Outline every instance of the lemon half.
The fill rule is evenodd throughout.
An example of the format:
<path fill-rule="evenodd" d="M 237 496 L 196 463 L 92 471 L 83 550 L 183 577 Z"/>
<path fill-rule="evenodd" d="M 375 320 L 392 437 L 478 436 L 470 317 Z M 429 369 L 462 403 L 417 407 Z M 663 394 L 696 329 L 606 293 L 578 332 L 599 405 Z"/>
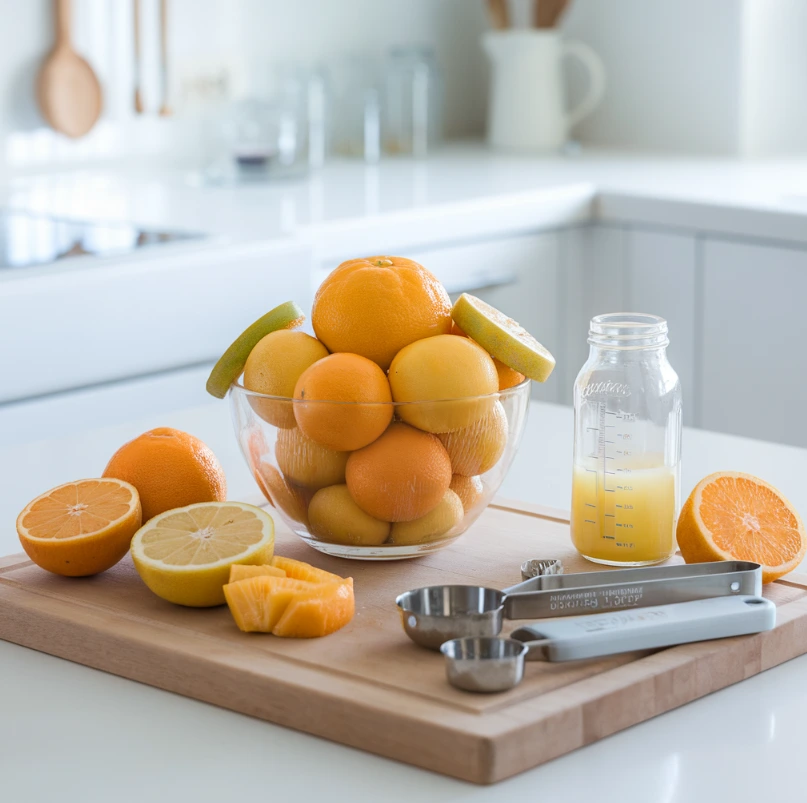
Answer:
<path fill-rule="evenodd" d="M 150 590 L 160 597 L 175 604 L 196 607 L 209 607 L 226 603 L 222 586 L 229 582 L 230 567 L 235 564 L 261 565 L 271 563 L 274 547 L 274 522 L 267 513 L 252 505 L 235 502 L 211 502 L 195 504 L 167 511 L 151 519 L 136 532 L 131 544 L 131 554 L 138 573 Z"/>

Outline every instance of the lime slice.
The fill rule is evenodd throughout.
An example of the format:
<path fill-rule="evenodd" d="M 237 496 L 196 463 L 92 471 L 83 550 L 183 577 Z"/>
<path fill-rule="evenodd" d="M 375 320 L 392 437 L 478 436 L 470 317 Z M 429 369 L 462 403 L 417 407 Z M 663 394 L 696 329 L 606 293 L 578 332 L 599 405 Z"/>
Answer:
<path fill-rule="evenodd" d="M 521 326 L 498 310 L 474 296 L 463 293 L 452 308 L 452 319 L 464 332 L 488 352 L 510 368 L 523 374 L 534 381 L 543 382 L 547 380 L 555 366 L 555 360 L 551 353 Z"/>
<path fill-rule="evenodd" d="M 280 329 L 292 329 L 301 325 L 305 319 L 305 315 L 299 306 L 293 301 L 288 301 L 276 307 L 249 326 L 228 348 L 213 368 L 206 383 L 206 390 L 216 398 L 224 398 L 231 384 L 241 375 L 250 352 L 264 336 Z"/>

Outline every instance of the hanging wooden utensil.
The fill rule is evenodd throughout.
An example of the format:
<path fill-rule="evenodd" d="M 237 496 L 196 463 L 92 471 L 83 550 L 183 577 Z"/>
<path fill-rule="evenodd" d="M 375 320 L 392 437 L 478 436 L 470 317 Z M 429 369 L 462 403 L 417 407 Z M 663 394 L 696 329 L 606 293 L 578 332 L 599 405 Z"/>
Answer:
<path fill-rule="evenodd" d="M 71 0 L 54 0 L 56 31 L 55 45 L 41 67 L 37 82 L 37 99 L 43 117 L 54 130 L 73 138 L 81 137 L 90 131 L 100 116 L 103 104 L 101 87 L 97 77 L 88 62 L 73 49 L 71 42 Z"/>
<path fill-rule="evenodd" d="M 535 24 L 537 28 L 542 29 L 554 28 L 558 25 L 570 0 L 538 0 L 535 10 Z"/>
<path fill-rule="evenodd" d="M 135 112 L 141 115 L 144 111 L 144 106 L 141 87 L 141 45 L 140 22 L 140 0 L 133 0 L 133 20 L 134 42 L 134 79 L 135 85 L 134 104 Z"/>
<path fill-rule="evenodd" d="M 168 104 L 169 85 L 168 72 L 168 0 L 160 0 L 160 14 L 161 50 L 160 54 L 161 62 L 162 101 L 159 113 L 162 116 L 167 116 L 171 114 L 171 110 Z"/>
<path fill-rule="evenodd" d="M 488 0 L 488 9 L 492 27 L 497 30 L 503 30 L 509 28 L 509 16 L 507 4 L 507 0 Z"/>

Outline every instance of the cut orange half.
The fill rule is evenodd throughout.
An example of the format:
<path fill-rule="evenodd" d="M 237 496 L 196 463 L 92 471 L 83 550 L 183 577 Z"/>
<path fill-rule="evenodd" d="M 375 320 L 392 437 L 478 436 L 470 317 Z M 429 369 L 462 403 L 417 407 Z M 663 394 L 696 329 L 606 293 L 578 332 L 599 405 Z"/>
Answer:
<path fill-rule="evenodd" d="M 66 576 L 88 576 L 104 571 L 117 563 L 127 553 L 132 538 L 141 525 L 141 506 L 137 490 L 127 482 L 110 478 L 81 480 L 64 484 L 45 493 L 30 502 L 17 518 L 17 531 L 23 548 L 34 563 L 51 572 Z"/>
<path fill-rule="evenodd" d="M 796 568 L 803 558 L 807 549 L 807 534 L 800 516 L 788 500 L 774 487 L 754 476 L 737 472 L 718 472 L 705 477 L 695 487 L 682 509 L 677 526 L 677 539 L 680 550 L 687 563 L 723 560 L 744 560 L 762 564 L 764 583 L 771 582 Z"/>

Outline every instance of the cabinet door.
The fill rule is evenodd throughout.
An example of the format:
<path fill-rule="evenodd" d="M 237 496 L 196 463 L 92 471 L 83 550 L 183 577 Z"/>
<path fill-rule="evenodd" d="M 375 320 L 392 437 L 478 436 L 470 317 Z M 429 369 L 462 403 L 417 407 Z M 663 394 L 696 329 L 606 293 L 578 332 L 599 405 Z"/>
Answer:
<path fill-rule="evenodd" d="M 682 382 L 684 423 L 690 426 L 698 426 L 696 402 L 697 392 L 695 365 L 695 331 L 696 241 L 694 236 L 651 230 L 630 230 L 627 239 L 627 257 L 625 310 L 655 314 L 668 320 L 670 342 L 667 355 Z"/>
<path fill-rule="evenodd" d="M 710 239 L 704 243 L 703 259 L 702 386 L 702 409 L 701 424 L 704 428 L 807 447 L 807 379 L 805 353 L 807 334 L 807 250 Z"/>

